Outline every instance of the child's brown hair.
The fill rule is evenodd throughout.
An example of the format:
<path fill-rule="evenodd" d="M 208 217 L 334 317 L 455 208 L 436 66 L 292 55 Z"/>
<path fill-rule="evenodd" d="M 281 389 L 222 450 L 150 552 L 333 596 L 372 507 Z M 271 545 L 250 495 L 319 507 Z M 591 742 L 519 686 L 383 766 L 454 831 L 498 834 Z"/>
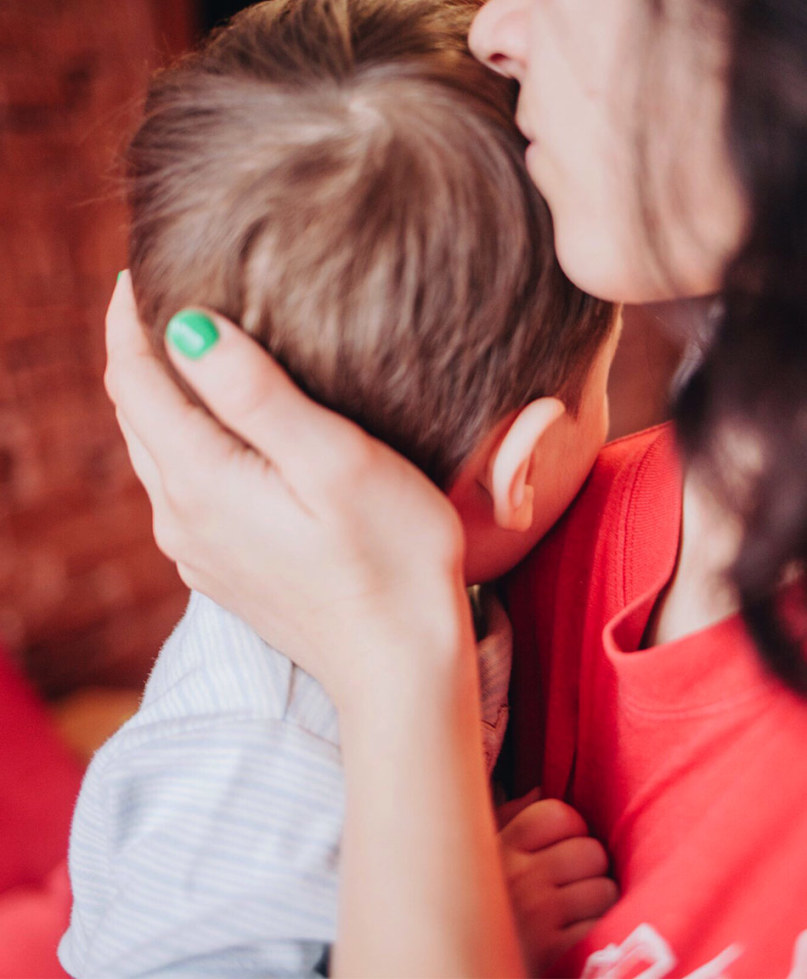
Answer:
<path fill-rule="evenodd" d="M 476 0 L 270 0 L 247 9 L 197 51 L 153 78 L 143 120 L 128 153 L 133 219 L 129 262 L 139 311 L 161 349 L 166 320 L 185 305 L 206 305 L 240 323 L 274 355 L 306 391 L 405 454 L 441 486 L 448 487 L 466 458 L 498 421 L 541 395 L 557 395 L 575 413 L 589 366 L 613 323 L 613 308 L 573 288 L 556 264 L 549 215 L 523 167 L 524 144 L 512 120 L 514 88 L 473 60 L 465 44 Z"/>

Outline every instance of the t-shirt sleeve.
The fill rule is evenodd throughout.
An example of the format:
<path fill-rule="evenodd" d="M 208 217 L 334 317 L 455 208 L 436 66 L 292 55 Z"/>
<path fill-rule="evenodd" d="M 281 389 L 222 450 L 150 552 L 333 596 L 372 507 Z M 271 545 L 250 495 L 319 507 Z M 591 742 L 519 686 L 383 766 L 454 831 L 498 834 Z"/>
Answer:
<path fill-rule="evenodd" d="M 82 977 L 173 976 L 315 976 L 327 944 L 334 940 L 338 853 L 343 815 L 343 788 L 338 747 L 289 722 L 248 717 L 202 718 L 196 717 L 134 730 L 129 738 L 117 738 L 115 753 L 99 756 L 88 771 L 75 817 L 69 856 L 74 903 L 70 927 L 60 946 L 60 959 L 69 973 Z"/>

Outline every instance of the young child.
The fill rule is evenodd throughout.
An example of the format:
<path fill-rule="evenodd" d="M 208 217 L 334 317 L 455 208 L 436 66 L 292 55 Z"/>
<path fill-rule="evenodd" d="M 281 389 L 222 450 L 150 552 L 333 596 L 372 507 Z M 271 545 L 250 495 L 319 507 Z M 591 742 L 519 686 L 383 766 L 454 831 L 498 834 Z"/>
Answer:
<path fill-rule="evenodd" d="M 495 579 L 522 559 L 576 495 L 604 439 L 607 425 L 606 381 L 617 332 L 615 310 L 570 286 L 555 261 L 548 216 L 523 167 L 524 146 L 512 120 L 513 89 L 470 57 L 465 39 L 477 3 L 466 0 L 272 0 L 247 10 L 197 52 L 156 76 L 129 157 L 133 219 L 129 265 L 139 311 L 160 349 L 166 326 L 182 339 L 187 305 L 202 303 L 242 323 L 312 395 L 404 453 L 449 494 L 466 527 L 468 585 Z M 74 821 L 69 855 L 75 908 L 59 956 L 75 976 L 311 975 L 323 971 L 334 938 L 342 790 L 336 710 L 317 683 L 233 616 L 195 593 L 181 622 L 160 653 L 137 715 L 96 755 L 86 777 Z M 510 651 L 507 620 L 496 602 L 484 601 L 478 619 L 483 735 L 489 767 L 495 762 L 504 728 Z M 592 875 L 571 868 L 558 885 Z"/>

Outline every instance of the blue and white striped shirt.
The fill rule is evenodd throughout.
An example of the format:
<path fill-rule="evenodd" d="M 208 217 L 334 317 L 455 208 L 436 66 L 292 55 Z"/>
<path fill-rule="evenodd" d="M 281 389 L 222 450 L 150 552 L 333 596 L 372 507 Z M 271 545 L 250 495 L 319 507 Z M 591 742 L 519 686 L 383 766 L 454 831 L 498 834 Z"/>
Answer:
<path fill-rule="evenodd" d="M 173 976 L 180 977 L 315 976 L 336 933 L 337 877 L 344 799 L 336 710 L 319 683 L 263 641 L 246 624 L 199 594 L 193 594 L 185 615 L 162 650 L 147 685 L 139 712 L 95 755 L 84 780 L 73 823 L 69 859 L 74 902 L 70 926 L 58 951 L 66 971 L 77 977 Z M 506 691 L 510 660 L 509 625 L 481 643 L 486 751 L 491 762 L 496 758 L 506 720 Z"/>

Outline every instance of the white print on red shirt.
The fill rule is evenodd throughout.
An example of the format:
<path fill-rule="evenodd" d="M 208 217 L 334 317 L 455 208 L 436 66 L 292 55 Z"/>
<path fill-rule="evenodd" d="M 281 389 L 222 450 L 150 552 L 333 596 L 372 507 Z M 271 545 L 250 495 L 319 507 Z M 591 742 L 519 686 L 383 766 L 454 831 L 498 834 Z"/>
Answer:
<path fill-rule="evenodd" d="M 788 979 L 807 979 L 807 931 L 803 931 L 797 938 L 794 953 L 792 968 L 790 973 Z"/>
<path fill-rule="evenodd" d="M 666 941 L 649 924 L 640 924 L 619 947 L 610 943 L 606 948 L 592 954 L 587 961 L 580 979 L 662 979 L 670 975 L 677 962 L 676 956 Z M 689 975 L 688 979 L 728 979 L 724 970 L 743 953 L 739 945 L 732 945 L 713 960 Z"/>
<path fill-rule="evenodd" d="M 640 924 L 620 946 L 611 944 L 589 956 L 580 979 L 663 979 L 671 974 L 677 962 L 676 956 L 666 941 L 649 924 Z M 742 955 L 743 947 L 735 943 L 712 960 L 689 974 L 685 979 L 729 979 L 729 974 L 726 970 Z M 795 945 L 792 966 L 788 979 L 807 979 L 807 930 L 798 935 Z"/>

